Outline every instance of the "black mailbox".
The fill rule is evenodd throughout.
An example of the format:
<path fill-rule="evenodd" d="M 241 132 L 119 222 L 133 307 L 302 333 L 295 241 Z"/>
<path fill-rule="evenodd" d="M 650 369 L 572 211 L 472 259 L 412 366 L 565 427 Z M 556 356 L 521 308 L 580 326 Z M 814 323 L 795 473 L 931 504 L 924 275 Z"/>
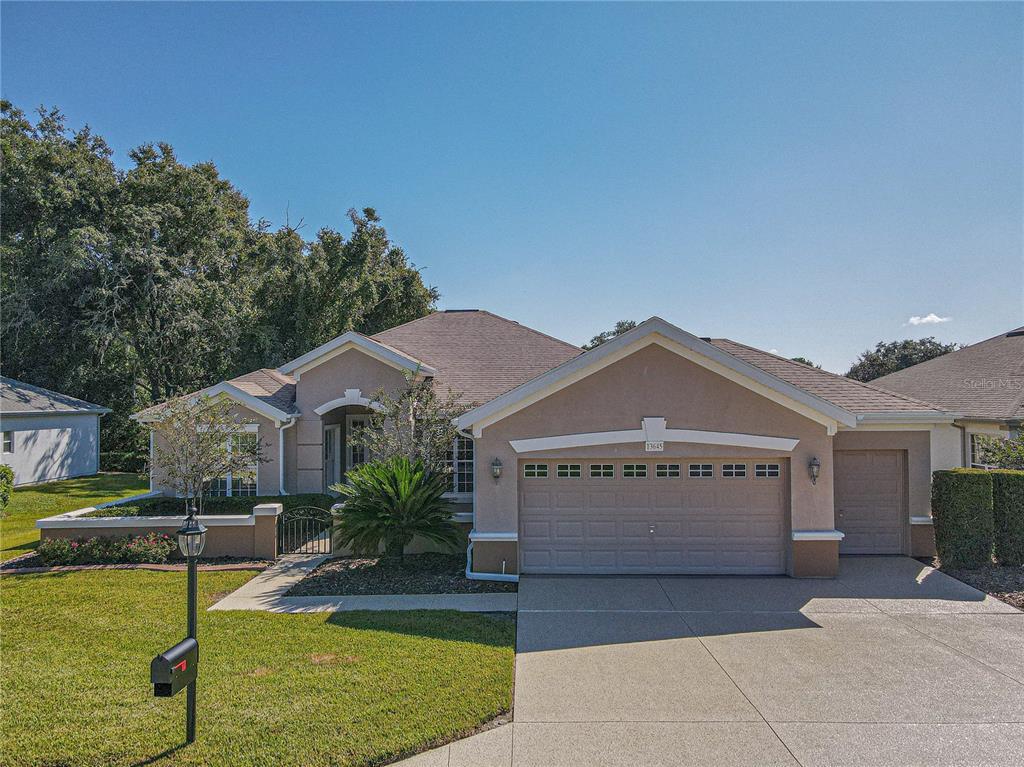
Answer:
<path fill-rule="evenodd" d="M 196 679 L 199 655 L 198 641 L 193 638 L 187 638 L 158 655 L 151 661 L 151 680 L 154 686 L 154 696 L 159 697 L 172 697 Z"/>

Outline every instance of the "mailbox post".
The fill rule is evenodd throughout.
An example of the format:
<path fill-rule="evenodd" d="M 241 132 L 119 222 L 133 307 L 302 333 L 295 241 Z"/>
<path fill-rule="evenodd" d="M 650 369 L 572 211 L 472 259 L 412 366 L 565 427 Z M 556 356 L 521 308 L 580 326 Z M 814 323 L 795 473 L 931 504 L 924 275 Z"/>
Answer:
<path fill-rule="evenodd" d="M 205 545 L 206 528 L 196 518 L 196 509 L 193 502 L 183 526 L 177 532 L 179 548 L 187 561 L 187 591 L 188 609 L 187 620 L 188 638 L 195 642 L 197 630 L 197 560 Z M 194 677 L 186 689 L 186 743 L 194 743 L 196 724 L 196 681 Z"/>
<path fill-rule="evenodd" d="M 197 559 L 204 549 L 206 529 L 196 518 L 196 510 L 193 504 L 183 525 L 177 532 L 179 548 L 187 563 L 187 638 L 155 657 L 151 664 L 151 680 L 154 686 L 154 695 L 158 697 L 171 697 L 184 688 L 186 692 L 186 744 L 194 743 L 196 726 L 196 682 L 198 669 L 199 651 L 197 637 Z"/>

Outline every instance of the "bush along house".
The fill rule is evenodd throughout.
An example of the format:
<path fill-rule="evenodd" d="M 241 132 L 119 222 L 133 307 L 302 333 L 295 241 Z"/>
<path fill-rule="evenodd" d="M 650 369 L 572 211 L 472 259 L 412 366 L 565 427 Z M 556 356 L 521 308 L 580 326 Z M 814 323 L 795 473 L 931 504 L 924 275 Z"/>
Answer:
<path fill-rule="evenodd" d="M 961 436 L 953 413 L 916 398 L 825 372 L 727 339 L 699 338 L 655 316 L 589 352 L 483 310 L 442 311 L 369 337 L 350 331 L 278 368 L 258 370 L 208 388 L 202 394 L 228 398 L 266 448 L 265 461 L 244 475 L 220 477 L 211 487 L 218 496 L 254 496 L 324 492 L 368 456 L 348 435 L 367 424 L 377 390 L 399 393 L 410 375 L 458 396 L 468 409 L 456 422 L 461 435 L 452 446 L 451 498 L 456 517 L 468 529 L 468 569 L 474 577 L 514 578 L 518 573 L 571 573 L 788 574 L 799 577 L 833 577 L 841 553 L 930 555 L 934 550 L 929 497 L 932 471 L 962 465 Z M 166 491 L 158 464 L 150 477 L 154 491 Z M 156 409 L 136 415 L 142 423 L 153 422 Z"/>

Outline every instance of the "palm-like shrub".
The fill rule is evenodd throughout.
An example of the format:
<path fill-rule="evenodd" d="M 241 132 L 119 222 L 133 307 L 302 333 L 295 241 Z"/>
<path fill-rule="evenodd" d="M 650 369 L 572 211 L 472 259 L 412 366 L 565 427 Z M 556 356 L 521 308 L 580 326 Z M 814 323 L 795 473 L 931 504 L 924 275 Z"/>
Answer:
<path fill-rule="evenodd" d="M 342 495 L 345 505 L 336 513 L 338 541 L 360 555 L 378 554 L 383 543 L 385 555 L 402 557 L 406 547 L 416 535 L 437 543 L 455 545 L 459 539 L 459 530 L 452 521 L 449 503 L 443 496 L 450 486 L 450 478 L 442 474 L 430 472 L 420 460 L 411 461 L 406 457 L 396 457 L 383 461 L 367 462 L 348 472 L 346 483 L 335 485 L 331 488 Z"/>

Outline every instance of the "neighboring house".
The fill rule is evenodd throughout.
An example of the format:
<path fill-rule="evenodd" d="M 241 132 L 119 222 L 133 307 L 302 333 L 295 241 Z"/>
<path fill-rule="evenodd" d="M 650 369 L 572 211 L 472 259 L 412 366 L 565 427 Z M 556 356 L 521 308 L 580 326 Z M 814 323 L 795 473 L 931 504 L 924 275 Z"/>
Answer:
<path fill-rule="evenodd" d="M 529 573 L 788 573 L 798 576 L 832 576 L 840 553 L 927 554 L 933 551 L 929 496 L 931 471 L 959 465 L 959 434 L 952 415 L 923 401 L 803 365 L 729 340 L 698 338 L 656 317 L 588 352 L 484 311 L 442 311 L 370 337 L 350 332 L 274 370 L 260 370 L 208 388 L 206 394 L 231 398 L 269 450 L 269 461 L 255 470 L 255 479 L 226 477 L 215 484 L 215 493 L 235 495 L 321 492 L 366 458 L 345 436 L 368 417 L 376 389 L 396 391 L 406 385 L 405 374 L 427 378 L 474 406 L 457 421 L 463 436 L 454 447 L 452 498 L 458 502 L 459 519 L 471 524 L 469 555 L 472 571 L 485 577 Z M 152 408 L 135 416 L 144 423 L 157 417 Z M 157 465 L 152 480 L 155 489 L 164 489 Z"/>
<path fill-rule="evenodd" d="M 1014 437 L 1019 435 L 1024 417 L 1024 326 L 986 340 L 874 380 L 875 385 L 929 402 L 957 415 L 954 425 L 962 430 L 961 465 L 986 468 L 979 454 L 978 436 Z"/>
<path fill-rule="evenodd" d="M 94 474 L 99 470 L 100 433 L 99 420 L 109 409 L 66 395 L 0 376 L 0 430 L 2 434 L 2 453 L 0 463 L 10 465 L 14 472 L 16 486 L 39 483 Z"/>

